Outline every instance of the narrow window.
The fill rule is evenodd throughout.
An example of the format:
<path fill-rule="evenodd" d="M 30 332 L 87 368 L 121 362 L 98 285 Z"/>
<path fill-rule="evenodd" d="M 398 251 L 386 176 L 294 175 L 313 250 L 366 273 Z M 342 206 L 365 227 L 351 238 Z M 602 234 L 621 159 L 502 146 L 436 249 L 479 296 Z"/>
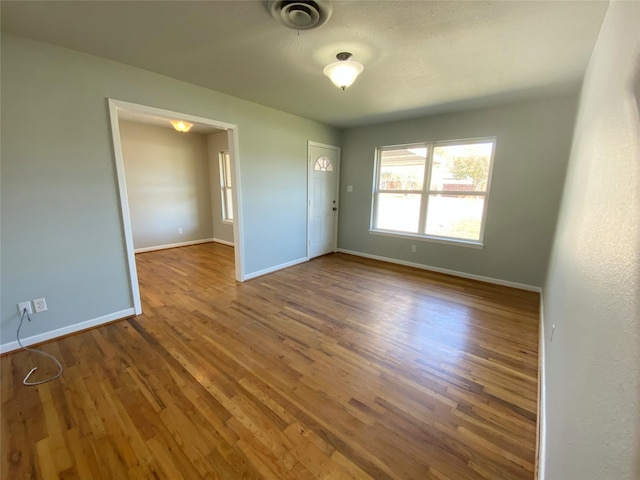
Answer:
<path fill-rule="evenodd" d="M 222 151 L 219 155 L 220 183 L 222 206 L 222 217 L 223 221 L 229 222 L 233 221 L 232 185 L 231 178 L 231 171 L 230 156 L 228 151 Z"/>
<path fill-rule="evenodd" d="M 440 142 L 378 148 L 376 158 L 376 176 L 374 188 L 371 228 L 373 232 L 415 236 L 446 241 L 476 244 L 482 245 L 495 138 L 451 142 Z"/>

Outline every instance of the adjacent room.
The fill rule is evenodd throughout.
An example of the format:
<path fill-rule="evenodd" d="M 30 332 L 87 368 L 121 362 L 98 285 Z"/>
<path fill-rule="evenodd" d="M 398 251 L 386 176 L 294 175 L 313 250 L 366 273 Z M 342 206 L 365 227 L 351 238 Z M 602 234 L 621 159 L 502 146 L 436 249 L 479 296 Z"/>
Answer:
<path fill-rule="evenodd" d="M 4 478 L 315 479 L 461 479 L 632 480 L 640 475 L 640 1 L 360 1 L 320 0 L 23 2 L 1 1 L 1 300 L 0 335 L 1 409 L 0 476 Z"/>

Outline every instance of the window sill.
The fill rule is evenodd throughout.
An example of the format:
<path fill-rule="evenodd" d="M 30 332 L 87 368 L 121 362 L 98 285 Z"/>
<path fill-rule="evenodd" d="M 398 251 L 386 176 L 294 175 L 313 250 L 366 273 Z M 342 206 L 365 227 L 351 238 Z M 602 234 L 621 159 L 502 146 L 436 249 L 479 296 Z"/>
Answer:
<path fill-rule="evenodd" d="M 378 235 L 410 240 L 420 241 L 443 244 L 478 249 L 484 249 L 484 243 L 468 240 L 456 239 L 444 237 L 439 237 L 406 233 L 369 229 L 369 234 Z"/>

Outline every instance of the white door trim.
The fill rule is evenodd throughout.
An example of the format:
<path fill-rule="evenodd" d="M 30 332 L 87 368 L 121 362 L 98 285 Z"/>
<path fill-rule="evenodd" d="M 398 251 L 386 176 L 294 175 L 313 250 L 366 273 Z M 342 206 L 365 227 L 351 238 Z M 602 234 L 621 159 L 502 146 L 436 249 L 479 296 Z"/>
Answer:
<path fill-rule="evenodd" d="M 163 118 L 181 120 L 208 125 L 222 130 L 226 130 L 228 134 L 229 148 L 233 166 L 231 173 L 234 189 L 232 190 L 234 215 L 234 236 L 235 272 L 236 280 L 242 283 L 245 279 L 244 272 L 244 241 L 242 223 L 242 218 L 240 166 L 238 134 L 238 126 L 215 120 L 124 101 L 109 98 L 108 103 L 118 185 L 123 227 L 130 281 L 130 288 L 135 314 L 140 315 L 142 311 L 136 265 L 130 214 L 126 186 L 123 154 L 118 119 L 118 112 L 126 110 Z"/>
<path fill-rule="evenodd" d="M 309 259 L 309 244 L 311 236 L 310 208 L 311 196 L 312 167 L 311 163 L 310 152 L 311 147 L 319 147 L 334 150 L 337 154 L 336 177 L 336 205 L 338 205 L 338 215 L 335 215 L 334 223 L 334 230 L 333 251 L 337 253 L 338 237 L 338 220 L 340 204 L 339 197 L 340 173 L 341 148 L 336 146 L 312 141 L 308 141 L 307 152 L 307 201 L 306 210 L 307 224 L 306 251 L 307 259 Z"/>

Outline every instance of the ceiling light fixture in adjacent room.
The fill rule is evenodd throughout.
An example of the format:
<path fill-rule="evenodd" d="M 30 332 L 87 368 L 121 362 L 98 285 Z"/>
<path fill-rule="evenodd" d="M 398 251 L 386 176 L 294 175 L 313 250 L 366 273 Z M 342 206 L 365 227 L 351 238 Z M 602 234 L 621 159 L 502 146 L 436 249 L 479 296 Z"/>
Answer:
<path fill-rule="evenodd" d="M 178 132 L 185 133 L 189 131 L 192 128 L 193 124 L 182 120 L 171 120 L 170 122 L 172 125 Z"/>
<path fill-rule="evenodd" d="M 362 64 L 351 60 L 352 54 L 348 52 L 341 52 L 336 55 L 338 62 L 331 63 L 325 67 L 323 71 L 337 87 L 341 88 L 343 91 L 352 84 L 364 68 Z"/>

